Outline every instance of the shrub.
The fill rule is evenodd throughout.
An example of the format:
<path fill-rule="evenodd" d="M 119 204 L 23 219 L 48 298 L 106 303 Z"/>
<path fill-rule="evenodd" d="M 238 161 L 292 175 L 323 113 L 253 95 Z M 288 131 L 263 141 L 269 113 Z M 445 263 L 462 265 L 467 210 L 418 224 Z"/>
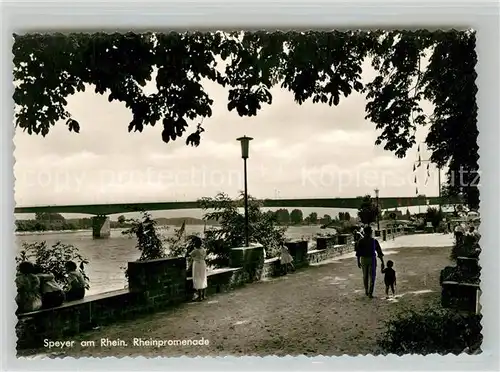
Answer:
<path fill-rule="evenodd" d="M 458 240 L 458 242 L 456 238 L 452 248 L 450 256 L 451 260 L 455 261 L 459 257 L 463 257 L 478 258 L 481 252 L 481 250 L 478 244 L 478 240 L 473 236 L 465 235 L 462 240 Z"/>
<path fill-rule="evenodd" d="M 425 223 L 430 222 L 434 228 L 435 229 L 437 229 L 441 223 L 444 216 L 442 210 L 433 207 L 429 207 L 427 210 L 425 217 Z"/>
<path fill-rule="evenodd" d="M 231 248 L 242 246 L 245 242 L 245 222 L 244 215 L 237 210 L 244 205 L 243 193 L 238 200 L 233 200 L 227 195 L 223 193 L 219 193 L 213 198 L 204 198 L 199 201 L 201 208 L 205 211 L 204 220 L 215 220 L 219 222 L 218 228 L 210 228 L 205 233 L 205 245 L 210 256 L 207 260 L 209 264 L 215 267 L 223 267 L 228 265 L 229 261 L 229 253 Z M 249 240 L 263 245 L 266 252 L 266 259 L 277 255 L 281 246 L 285 240 L 285 232 L 287 227 L 280 227 L 275 213 L 266 213 L 261 210 L 262 203 L 249 196 L 248 201 L 249 229 Z"/>
<path fill-rule="evenodd" d="M 175 229 L 175 234 L 171 237 L 166 238 L 166 242 L 168 245 L 168 250 L 167 257 L 187 257 L 191 252 L 194 248 L 194 238 L 202 238 L 197 234 L 193 234 L 186 237 L 182 237 L 183 229 Z"/>
<path fill-rule="evenodd" d="M 385 353 L 391 353 L 399 355 L 412 353 L 424 355 L 434 353 L 445 354 L 452 353 L 457 355 L 466 350 L 470 352 L 479 352 L 482 339 L 481 315 L 471 314 L 463 314 L 450 310 L 438 308 L 430 308 L 422 312 L 409 311 L 400 314 L 393 320 L 386 322 L 387 328 L 378 343 Z"/>
<path fill-rule="evenodd" d="M 131 236 L 134 235 L 137 239 L 136 247 L 142 253 L 138 261 L 152 260 L 166 257 L 166 254 L 163 243 L 165 239 L 160 232 L 157 226 L 157 223 L 148 212 L 142 212 L 142 216 L 141 219 L 130 219 L 126 221 L 131 224 L 130 228 L 122 232 L 122 234 Z"/>
<path fill-rule="evenodd" d="M 369 194 L 363 197 L 362 202 L 358 210 L 358 216 L 363 224 L 368 225 L 375 222 L 378 216 L 380 217 L 381 210 L 376 204 Z"/>
<path fill-rule="evenodd" d="M 79 266 L 79 270 L 82 274 L 86 283 L 86 289 L 90 288 L 88 275 L 86 275 L 84 266 L 90 262 L 80 254 L 78 248 L 72 245 L 57 242 L 51 246 L 47 245 L 46 241 L 41 242 L 27 243 L 22 243 L 22 249 L 15 259 L 17 264 L 24 261 L 30 261 L 44 273 L 52 273 L 57 283 L 64 287 L 66 284 L 66 276 L 65 263 L 68 261 L 73 261 Z"/>
<path fill-rule="evenodd" d="M 472 275 L 462 272 L 459 268 L 455 267 L 446 267 L 441 271 L 440 280 L 441 285 L 443 281 L 452 281 L 460 283 L 480 284 L 480 271 L 476 274 Z"/>

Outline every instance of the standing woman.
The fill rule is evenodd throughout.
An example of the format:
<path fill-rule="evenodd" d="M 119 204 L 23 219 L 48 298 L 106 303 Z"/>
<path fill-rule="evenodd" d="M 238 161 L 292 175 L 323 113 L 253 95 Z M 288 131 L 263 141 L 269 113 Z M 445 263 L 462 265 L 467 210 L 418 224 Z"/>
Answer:
<path fill-rule="evenodd" d="M 205 294 L 207 286 L 207 268 L 205 259 L 207 254 L 205 249 L 202 246 L 202 240 L 198 237 L 192 237 L 192 243 L 194 248 L 190 255 L 192 262 L 192 266 L 193 288 L 197 291 L 198 295 L 198 300 L 200 301 L 205 299 Z"/>

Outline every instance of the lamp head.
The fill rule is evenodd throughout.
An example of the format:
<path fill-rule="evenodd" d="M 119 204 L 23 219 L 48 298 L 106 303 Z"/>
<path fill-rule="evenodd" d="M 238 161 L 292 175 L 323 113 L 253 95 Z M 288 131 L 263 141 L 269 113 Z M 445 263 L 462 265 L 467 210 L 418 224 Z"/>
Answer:
<path fill-rule="evenodd" d="M 245 136 L 238 138 L 237 140 L 241 142 L 241 146 L 242 158 L 244 159 L 248 159 L 249 155 L 249 142 L 254 139 L 253 138 Z"/>

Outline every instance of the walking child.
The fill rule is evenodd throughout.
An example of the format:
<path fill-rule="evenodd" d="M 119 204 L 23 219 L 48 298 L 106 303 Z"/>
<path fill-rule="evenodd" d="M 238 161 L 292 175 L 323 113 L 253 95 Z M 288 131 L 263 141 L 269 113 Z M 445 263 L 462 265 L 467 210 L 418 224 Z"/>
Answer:
<path fill-rule="evenodd" d="M 290 265 L 293 271 L 295 271 L 295 268 L 293 264 L 293 258 L 289 252 L 287 247 L 283 244 L 282 243 L 281 250 L 280 259 L 280 263 L 282 267 L 283 273 L 286 275 L 288 272 L 288 266 Z"/>
<path fill-rule="evenodd" d="M 388 260 L 387 263 L 387 267 L 383 267 L 382 269 L 382 273 L 386 275 L 384 277 L 384 281 L 386 288 L 386 298 L 389 298 L 389 288 L 391 289 L 393 296 L 395 295 L 396 277 L 396 273 L 394 269 L 393 268 L 394 264 L 392 260 Z"/>

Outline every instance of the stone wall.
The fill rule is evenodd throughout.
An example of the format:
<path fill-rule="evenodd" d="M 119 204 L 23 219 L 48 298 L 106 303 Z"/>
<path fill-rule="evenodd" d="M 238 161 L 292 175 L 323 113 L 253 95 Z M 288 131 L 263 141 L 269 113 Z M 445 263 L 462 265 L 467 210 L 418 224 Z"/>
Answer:
<path fill-rule="evenodd" d="M 136 317 L 142 314 L 154 312 L 185 301 L 186 297 L 186 258 L 173 258 L 129 263 L 128 268 L 129 289 L 109 292 L 97 295 L 89 296 L 81 300 L 69 302 L 57 308 L 42 310 L 18 315 L 18 323 L 16 327 L 16 333 L 18 337 L 18 348 L 32 348 L 42 346 L 44 339 L 55 340 L 74 335 L 78 333 L 90 330 L 95 327 L 122 320 Z"/>
<path fill-rule="evenodd" d="M 239 287 L 247 283 L 249 278 L 246 272 L 241 268 L 221 268 L 208 273 L 207 278 L 207 290 L 206 288 L 207 295 L 226 292 Z M 188 277 L 186 281 L 186 294 L 185 301 L 191 301 L 194 297 L 195 292 L 193 285 L 192 277 Z"/>
<path fill-rule="evenodd" d="M 18 315 L 16 330 L 18 338 L 18 348 L 33 348 L 42 346 L 44 339 L 54 340 L 67 338 L 78 333 L 90 330 L 95 327 L 161 310 L 193 299 L 194 293 L 192 279 L 186 275 L 186 258 L 179 258 L 129 262 L 128 267 L 129 288 L 87 297 L 82 300 L 66 303 L 60 307 Z M 232 290 L 243 285 L 268 278 L 282 275 L 279 257 L 264 261 L 264 249 L 260 244 L 248 247 L 240 247 L 232 249 L 230 255 L 230 268 L 216 269 L 208 274 L 208 286 L 207 291 L 209 295 Z M 351 236 L 345 236 L 346 244 L 337 244 L 337 237 L 317 238 L 317 249 L 309 251 L 308 241 L 294 241 L 286 244 L 294 260 L 295 267 L 300 268 L 336 257 L 354 250 Z"/>
<path fill-rule="evenodd" d="M 262 275 L 264 260 L 264 249 L 262 245 L 253 245 L 249 247 L 240 247 L 232 248 L 230 253 L 229 262 L 230 268 L 242 268 L 247 278 L 241 280 L 248 282 L 259 281 Z"/>
<path fill-rule="evenodd" d="M 142 294 L 143 306 L 149 310 L 158 310 L 184 301 L 186 297 L 186 258 L 180 256 L 179 258 L 163 259 L 129 262 L 127 272 L 128 272 L 129 290 L 134 293 Z"/>
<path fill-rule="evenodd" d="M 308 241 L 295 241 L 293 242 L 289 242 L 285 243 L 290 253 L 293 258 L 293 263 L 296 269 L 305 267 L 309 265 L 308 256 Z"/>

